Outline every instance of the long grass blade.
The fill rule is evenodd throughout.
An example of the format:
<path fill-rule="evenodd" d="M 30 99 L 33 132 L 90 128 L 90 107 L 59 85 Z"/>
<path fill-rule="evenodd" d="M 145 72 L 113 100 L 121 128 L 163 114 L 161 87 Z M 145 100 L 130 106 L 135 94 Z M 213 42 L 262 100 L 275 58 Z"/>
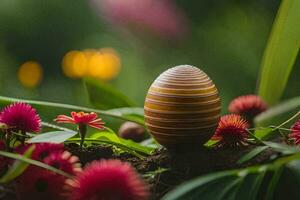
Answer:
<path fill-rule="evenodd" d="M 283 0 L 276 17 L 269 40 L 266 48 L 264 54 L 261 66 L 260 81 L 258 87 L 258 93 L 269 105 L 273 105 L 277 104 L 281 97 L 284 91 L 290 74 L 299 51 L 300 43 L 300 0 Z"/>

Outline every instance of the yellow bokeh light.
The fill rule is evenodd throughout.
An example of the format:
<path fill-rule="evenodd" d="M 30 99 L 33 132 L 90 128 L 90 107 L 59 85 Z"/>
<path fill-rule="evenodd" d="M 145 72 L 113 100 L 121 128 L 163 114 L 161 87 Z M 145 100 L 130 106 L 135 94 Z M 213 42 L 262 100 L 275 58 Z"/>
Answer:
<path fill-rule="evenodd" d="M 63 69 L 63 73 L 64 72 L 66 76 L 73 78 L 79 78 L 84 77 L 86 73 L 88 60 L 85 54 L 79 51 L 70 51 L 64 56 L 62 65 Z"/>
<path fill-rule="evenodd" d="M 69 77 L 74 78 L 91 77 L 100 79 L 105 80 L 110 80 L 114 78 L 119 74 L 121 66 L 121 62 L 120 58 L 114 49 L 108 48 L 104 48 L 99 50 L 91 49 L 87 49 L 81 52 L 79 51 L 71 51 L 66 54 L 63 59 L 63 63 L 62 65 L 64 73 Z"/>
<path fill-rule="evenodd" d="M 99 69 L 103 66 L 99 66 L 103 63 L 102 59 L 102 56 L 100 52 L 95 52 L 97 53 L 94 53 L 90 56 L 88 64 L 88 71 L 87 75 L 91 77 L 95 77 L 94 78 L 98 77 L 98 73 Z"/>
<path fill-rule="evenodd" d="M 92 49 L 87 49 L 83 51 L 83 52 L 87 58 L 88 60 L 95 54 L 99 52 L 98 50 Z"/>
<path fill-rule="evenodd" d="M 35 87 L 40 84 L 41 80 L 42 80 L 43 72 L 41 65 L 37 62 L 33 61 L 27 61 L 21 65 L 18 71 L 18 78 L 22 85 L 26 87 L 31 87 L 31 88 Z"/>
<path fill-rule="evenodd" d="M 102 49 L 98 52 L 94 52 L 90 57 L 88 67 L 88 75 L 92 77 L 97 78 L 104 80 L 110 80 L 114 78 L 118 75 L 120 71 L 121 63 L 120 59 L 118 55 L 114 50 L 109 48 L 104 48 L 106 49 Z"/>

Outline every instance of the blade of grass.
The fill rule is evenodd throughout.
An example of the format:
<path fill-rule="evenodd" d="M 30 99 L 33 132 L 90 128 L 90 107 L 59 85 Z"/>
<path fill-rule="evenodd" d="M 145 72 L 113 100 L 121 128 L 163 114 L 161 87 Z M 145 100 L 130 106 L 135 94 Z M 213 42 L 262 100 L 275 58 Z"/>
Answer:
<path fill-rule="evenodd" d="M 6 157 L 22 161 L 30 164 L 33 165 L 46 169 L 61 175 L 70 178 L 72 178 L 73 177 L 69 174 L 54 167 L 53 167 L 41 162 L 27 158 L 21 155 L 16 154 L 3 151 L 0 151 L 0 155 Z"/>
<path fill-rule="evenodd" d="M 17 177 L 19 176 L 26 170 L 29 165 L 28 163 L 18 160 L 17 159 L 2 178 L 1 176 L 0 183 L 5 183 L 9 182 L 13 180 Z M 30 158 L 34 149 L 34 146 L 32 146 L 24 153 L 24 157 L 26 158 Z"/>
<path fill-rule="evenodd" d="M 254 148 L 254 149 L 242 157 L 236 162 L 239 164 L 241 164 L 246 162 L 252 159 L 262 152 L 269 148 L 268 146 L 261 146 Z"/>
<path fill-rule="evenodd" d="M 59 126 L 46 122 L 42 122 L 42 126 L 45 127 L 54 129 L 62 131 L 74 132 L 76 132 L 72 130 L 64 127 Z"/>
<path fill-rule="evenodd" d="M 261 66 L 260 79 L 258 87 L 258 93 L 269 105 L 273 105 L 277 104 L 281 97 L 283 93 L 287 83 L 289 76 L 291 72 L 299 50 L 300 44 L 300 0 L 285 0 L 282 1 L 273 26 L 271 34 L 266 48 L 264 54 Z"/>
<path fill-rule="evenodd" d="M 267 126 L 281 123 L 287 119 L 289 119 L 291 115 L 297 113 L 299 110 L 300 112 L 300 97 L 297 97 L 290 99 L 279 104 L 271 108 L 264 112 L 259 115 L 254 119 L 256 127 L 263 126 Z"/>
<path fill-rule="evenodd" d="M 5 105 L 16 102 L 24 102 L 33 105 L 45 106 L 47 107 L 62 108 L 70 110 L 84 111 L 87 112 L 94 112 L 102 115 L 105 116 L 111 117 L 124 120 L 126 121 L 130 121 L 138 123 L 142 125 L 144 125 L 143 120 L 139 119 L 137 119 L 136 115 L 140 115 L 142 108 L 127 108 L 113 109 L 110 113 L 110 110 L 102 110 L 90 108 L 79 106 L 67 104 L 57 103 L 42 101 L 29 100 L 13 98 L 8 97 L 0 96 L 0 100 L 1 104 L 5 104 Z M 131 109 L 132 113 L 129 113 Z M 125 112 L 123 115 L 123 111 Z M 135 115 L 133 116 L 130 115 Z"/>

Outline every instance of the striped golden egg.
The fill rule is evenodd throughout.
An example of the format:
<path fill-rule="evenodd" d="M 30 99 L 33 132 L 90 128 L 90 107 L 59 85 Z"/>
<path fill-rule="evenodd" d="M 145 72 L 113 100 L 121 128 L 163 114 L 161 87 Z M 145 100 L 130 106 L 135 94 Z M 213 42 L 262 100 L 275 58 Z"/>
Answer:
<path fill-rule="evenodd" d="M 219 120 L 221 107 L 220 99 L 218 91 L 211 79 L 203 71 L 196 67 L 188 65 L 180 65 L 167 70 L 156 79 L 151 86 L 147 94 L 144 107 L 146 125 L 149 131 L 159 143 L 166 147 L 174 147 L 178 145 L 203 144 L 211 138 L 217 126 Z"/>

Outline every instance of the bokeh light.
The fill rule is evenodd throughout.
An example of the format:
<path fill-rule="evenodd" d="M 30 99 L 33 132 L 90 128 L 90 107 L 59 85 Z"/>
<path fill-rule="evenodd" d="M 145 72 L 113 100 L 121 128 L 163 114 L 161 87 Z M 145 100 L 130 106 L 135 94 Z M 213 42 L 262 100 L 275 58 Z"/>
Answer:
<path fill-rule="evenodd" d="M 119 56 L 115 50 L 111 48 L 105 48 L 98 50 L 92 49 L 88 49 L 81 51 L 71 51 L 66 54 L 63 59 L 63 63 L 62 65 L 63 71 L 65 75 L 71 78 L 79 78 L 90 77 L 108 81 L 114 78 L 119 74 L 121 67 L 121 61 Z"/>
<path fill-rule="evenodd" d="M 24 87 L 33 88 L 39 85 L 42 79 L 43 75 L 43 70 L 41 66 L 38 62 L 34 61 L 27 61 L 21 65 L 18 71 L 18 78 L 21 83 Z"/>
<path fill-rule="evenodd" d="M 83 77 L 86 73 L 87 68 L 87 64 L 88 62 L 86 57 L 85 54 L 79 51 L 70 51 L 64 56 L 63 61 L 62 68 L 63 66 L 63 71 L 65 75 L 71 78 L 79 78 Z"/>

